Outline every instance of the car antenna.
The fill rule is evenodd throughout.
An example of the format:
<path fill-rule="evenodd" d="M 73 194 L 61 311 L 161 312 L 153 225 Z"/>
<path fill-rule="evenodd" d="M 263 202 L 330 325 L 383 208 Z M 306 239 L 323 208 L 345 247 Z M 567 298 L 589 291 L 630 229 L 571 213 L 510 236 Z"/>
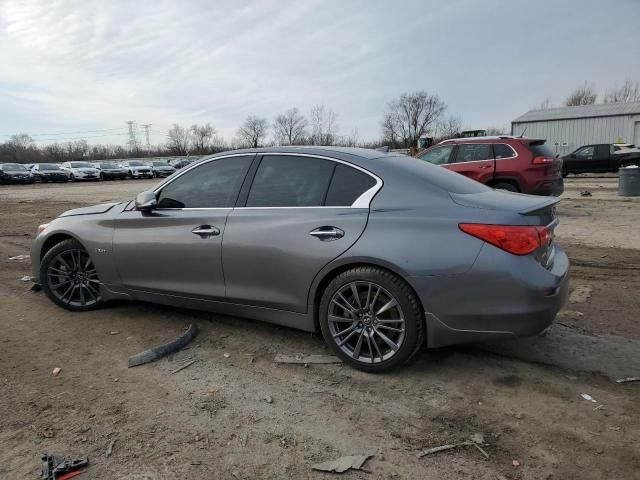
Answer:
<path fill-rule="evenodd" d="M 517 138 L 523 138 L 524 134 L 525 134 L 528 127 L 527 125 L 522 132 Z"/>

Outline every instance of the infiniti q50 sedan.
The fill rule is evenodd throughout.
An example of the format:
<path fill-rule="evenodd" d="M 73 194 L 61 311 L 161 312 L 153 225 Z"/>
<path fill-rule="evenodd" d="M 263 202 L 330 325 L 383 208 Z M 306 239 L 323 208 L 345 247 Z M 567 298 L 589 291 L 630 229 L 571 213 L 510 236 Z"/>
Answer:
<path fill-rule="evenodd" d="M 424 343 L 430 347 L 538 334 L 551 323 L 567 296 L 569 260 L 554 240 L 556 200 L 494 190 L 458 174 L 404 155 L 364 149 L 317 147 L 277 147 L 220 153 L 190 165 L 131 201 L 74 209 L 39 227 L 31 252 L 34 278 L 54 303 L 73 312 L 95 309 L 112 299 L 132 299 L 243 316 L 309 331 L 320 331 L 330 348 L 349 365 L 370 372 L 382 372 L 406 363 Z"/>

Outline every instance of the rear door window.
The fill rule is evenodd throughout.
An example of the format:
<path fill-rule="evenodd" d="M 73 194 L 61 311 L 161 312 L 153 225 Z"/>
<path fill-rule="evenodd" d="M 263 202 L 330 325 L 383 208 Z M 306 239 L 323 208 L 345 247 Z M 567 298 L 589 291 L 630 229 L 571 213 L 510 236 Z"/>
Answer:
<path fill-rule="evenodd" d="M 491 144 L 480 143 L 478 144 L 463 144 L 458 146 L 458 150 L 456 156 L 456 163 L 468 162 L 482 160 L 489 160 L 493 158 L 491 148 Z"/>
<path fill-rule="evenodd" d="M 280 155 L 266 155 L 261 161 L 254 178 L 246 203 L 246 207 L 301 207 L 322 206 L 334 168 L 335 162 L 329 160 L 311 157 Z"/>
<path fill-rule="evenodd" d="M 505 144 L 494 144 L 493 146 L 495 159 L 501 159 L 512 158 L 516 156 L 516 152 L 509 146 Z"/>
<path fill-rule="evenodd" d="M 248 156 L 231 157 L 213 160 L 196 167 L 183 174 L 161 189 L 158 200 L 158 208 L 228 208 L 234 205 L 240 184 L 244 177 L 253 156 Z"/>
<path fill-rule="evenodd" d="M 357 198 L 376 184 L 375 179 L 369 175 L 357 169 L 341 164 L 337 164 L 327 194 L 325 204 L 327 206 L 351 206 Z"/>
<path fill-rule="evenodd" d="M 433 149 L 418 157 L 423 160 L 433 164 L 438 165 L 446 164 L 450 162 L 451 155 L 454 149 L 454 146 L 441 146 Z"/>

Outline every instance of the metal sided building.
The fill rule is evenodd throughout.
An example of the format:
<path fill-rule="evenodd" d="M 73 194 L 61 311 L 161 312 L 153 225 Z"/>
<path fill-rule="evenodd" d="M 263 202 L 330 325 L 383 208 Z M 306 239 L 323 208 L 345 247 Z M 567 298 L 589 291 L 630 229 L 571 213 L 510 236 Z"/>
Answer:
<path fill-rule="evenodd" d="M 549 146 L 561 155 L 569 153 L 583 145 L 602 143 L 633 143 L 640 146 L 640 101 L 631 103 L 621 103 L 599 104 L 554 108 L 542 110 L 531 110 L 512 121 L 511 132 L 514 136 L 523 135 L 532 138 L 546 139 Z"/>

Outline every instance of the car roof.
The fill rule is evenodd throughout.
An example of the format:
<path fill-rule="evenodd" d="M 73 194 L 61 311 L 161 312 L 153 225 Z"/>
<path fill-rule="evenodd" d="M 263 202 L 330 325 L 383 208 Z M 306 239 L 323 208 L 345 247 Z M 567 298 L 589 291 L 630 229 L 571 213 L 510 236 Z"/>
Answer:
<path fill-rule="evenodd" d="M 504 135 L 502 136 L 495 136 L 473 137 L 469 137 L 455 138 L 444 140 L 436 145 L 450 144 L 469 143 L 476 143 L 499 142 L 518 141 L 522 143 L 527 143 L 545 141 L 544 139 L 533 138 L 525 137 L 517 137 Z"/>

